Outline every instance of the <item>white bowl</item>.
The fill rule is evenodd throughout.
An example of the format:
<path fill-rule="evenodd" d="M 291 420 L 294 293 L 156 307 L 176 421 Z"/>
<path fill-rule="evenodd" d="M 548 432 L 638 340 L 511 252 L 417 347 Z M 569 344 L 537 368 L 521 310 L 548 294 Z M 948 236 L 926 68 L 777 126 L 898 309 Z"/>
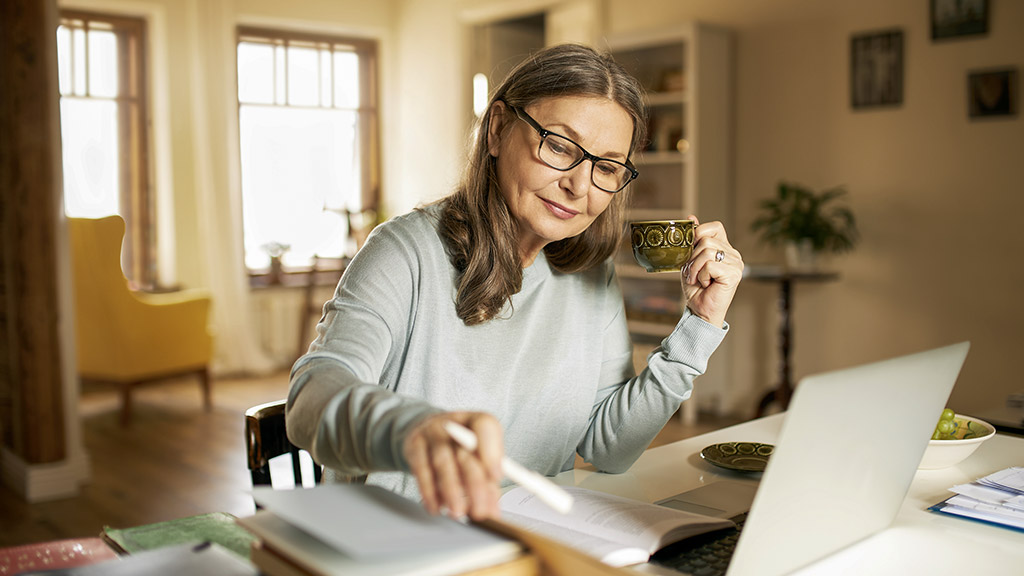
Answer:
<path fill-rule="evenodd" d="M 995 428 L 990 424 L 974 417 L 957 414 L 954 420 L 959 423 L 957 436 L 961 436 L 969 431 L 973 433 L 973 437 L 960 439 L 940 440 L 930 440 L 918 469 L 939 469 L 949 467 L 959 463 L 968 457 L 986 440 L 992 437 L 995 433 Z"/>

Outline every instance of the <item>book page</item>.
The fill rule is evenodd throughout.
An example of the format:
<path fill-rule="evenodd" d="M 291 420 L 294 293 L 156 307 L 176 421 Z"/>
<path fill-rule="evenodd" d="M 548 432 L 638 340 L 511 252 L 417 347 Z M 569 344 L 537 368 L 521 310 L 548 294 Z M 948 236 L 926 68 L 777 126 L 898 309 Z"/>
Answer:
<path fill-rule="evenodd" d="M 619 550 L 630 563 L 645 562 L 652 553 L 666 545 L 689 536 L 734 526 L 731 521 L 687 512 L 576 487 L 564 487 L 575 499 L 572 511 L 567 516 L 555 512 L 534 496 L 521 488 L 512 489 L 501 498 L 503 519 L 570 545 L 602 559 Z M 643 557 L 636 561 L 637 551 L 643 551 Z M 528 518 L 528 525 L 522 525 L 523 517 Z"/>
<path fill-rule="evenodd" d="M 981 484 L 993 487 L 1020 495 L 1024 495 L 1024 468 L 1018 467 L 1012 467 L 989 475 L 979 481 Z"/>
<path fill-rule="evenodd" d="M 605 539 L 601 537 L 564 527 L 541 520 L 503 510 L 502 521 L 509 523 L 529 531 L 566 544 L 597 558 L 606 564 L 613 566 L 624 566 L 646 562 L 651 554 L 643 548 L 633 547 Z"/>

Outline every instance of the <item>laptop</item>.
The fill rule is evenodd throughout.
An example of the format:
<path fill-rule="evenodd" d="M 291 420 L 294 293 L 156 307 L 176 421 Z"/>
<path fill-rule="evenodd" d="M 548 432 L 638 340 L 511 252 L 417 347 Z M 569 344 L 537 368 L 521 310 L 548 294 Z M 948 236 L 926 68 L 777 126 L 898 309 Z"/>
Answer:
<path fill-rule="evenodd" d="M 724 480 L 658 502 L 669 506 L 718 512 L 727 518 L 749 505 L 726 571 L 730 576 L 787 574 L 887 528 L 898 513 L 932 433 L 965 360 L 970 343 L 963 343 L 861 366 L 806 377 L 797 385 L 772 454 L 756 491 L 750 485 Z M 672 565 L 672 558 L 659 553 L 644 571 L 667 574 L 664 565 Z M 685 552 L 671 547 L 669 555 Z M 712 573 L 702 568 L 690 573 Z M 695 544 L 686 540 L 680 546 Z"/>

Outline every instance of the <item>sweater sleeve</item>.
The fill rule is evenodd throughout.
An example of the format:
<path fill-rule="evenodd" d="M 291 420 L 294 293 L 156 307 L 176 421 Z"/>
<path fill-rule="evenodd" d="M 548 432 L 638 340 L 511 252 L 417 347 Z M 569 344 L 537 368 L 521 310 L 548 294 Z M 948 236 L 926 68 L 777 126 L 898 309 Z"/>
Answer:
<path fill-rule="evenodd" d="M 412 310 L 416 303 L 414 288 L 418 265 L 411 240 L 383 226 L 376 229 L 342 276 L 333 298 L 325 304 L 323 316 L 317 327 L 317 336 L 307 353 L 298 360 L 292 369 L 286 409 L 287 436 L 296 445 L 309 451 L 315 461 L 346 475 L 361 475 L 370 471 L 407 470 L 401 446 L 409 430 L 426 416 L 441 411 L 422 400 L 400 395 L 379 385 L 387 357 L 403 347 Z"/>
<path fill-rule="evenodd" d="M 600 471 L 617 473 L 627 470 L 643 452 L 684 400 L 690 397 L 694 379 L 705 372 L 708 360 L 728 332 L 728 323 L 722 328 L 716 327 L 685 309 L 675 328 L 647 358 L 647 366 L 639 375 L 633 376 L 632 353 L 621 292 L 613 274 L 609 286 L 609 307 L 613 311 L 605 333 L 605 353 L 601 379 L 591 413 L 589 426 L 577 449 L 584 460 L 596 466 Z"/>

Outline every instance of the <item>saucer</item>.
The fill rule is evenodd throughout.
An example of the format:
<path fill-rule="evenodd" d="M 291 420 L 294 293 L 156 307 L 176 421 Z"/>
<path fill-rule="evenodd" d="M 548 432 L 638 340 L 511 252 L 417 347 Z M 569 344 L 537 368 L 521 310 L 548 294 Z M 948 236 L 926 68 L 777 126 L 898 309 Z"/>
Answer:
<path fill-rule="evenodd" d="M 759 472 L 765 469 L 768 459 L 774 451 L 774 445 L 754 442 L 727 442 L 712 445 L 705 448 L 701 451 L 701 457 L 714 465 L 727 469 L 750 472 Z"/>

